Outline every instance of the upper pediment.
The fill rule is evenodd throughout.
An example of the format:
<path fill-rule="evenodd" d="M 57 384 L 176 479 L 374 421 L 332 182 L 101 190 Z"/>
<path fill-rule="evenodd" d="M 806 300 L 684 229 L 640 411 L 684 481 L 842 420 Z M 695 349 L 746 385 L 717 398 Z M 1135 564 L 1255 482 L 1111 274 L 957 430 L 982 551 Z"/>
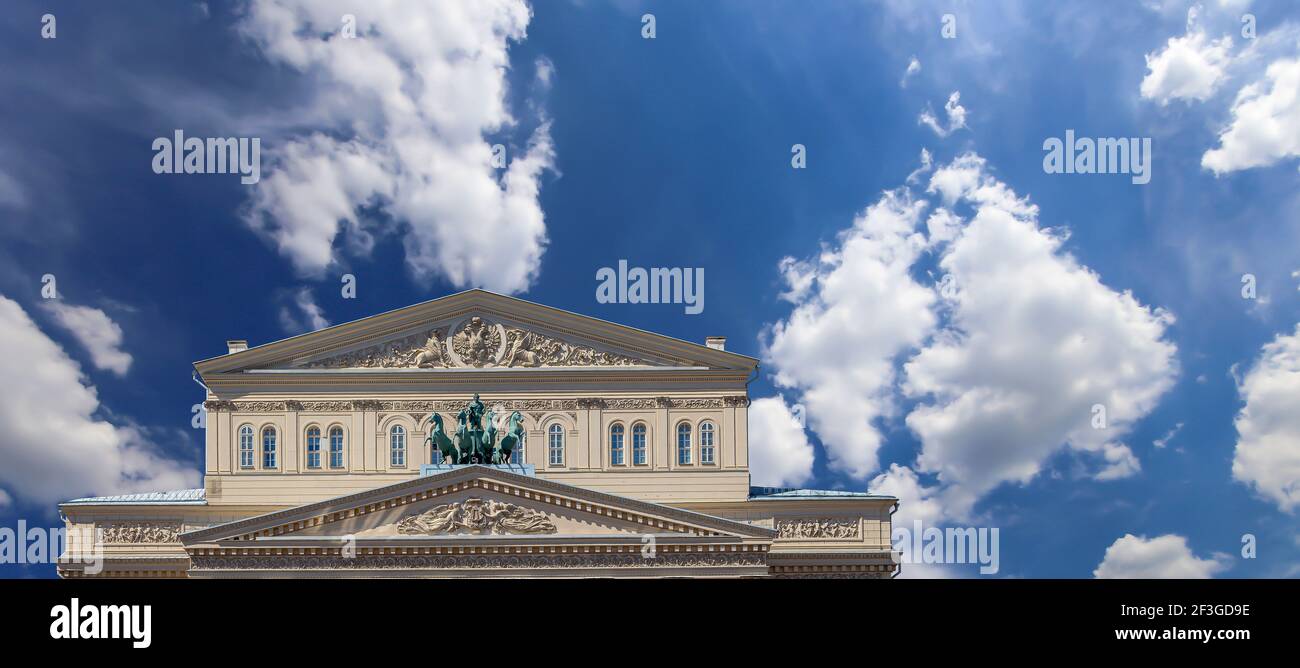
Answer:
<path fill-rule="evenodd" d="M 383 341 L 366 342 L 352 349 L 284 363 L 281 368 L 334 369 L 397 368 L 439 369 L 446 368 L 515 368 L 605 366 L 663 366 L 666 362 L 646 357 L 636 357 L 589 345 L 489 316 L 471 315 L 456 320 L 430 323 L 410 334 Z"/>
<path fill-rule="evenodd" d="M 602 493 L 487 466 L 471 465 L 360 493 L 185 533 L 180 540 L 187 545 L 272 540 L 279 544 L 296 539 L 310 541 L 347 536 L 362 541 L 512 537 L 620 536 L 669 535 L 742 539 L 770 539 L 776 534 L 773 530 L 703 514 Z"/>
<path fill-rule="evenodd" d="M 357 370 L 529 369 L 547 368 L 684 367 L 743 370 L 753 368 L 755 359 L 480 290 L 473 290 L 196 363 L 200 374 L 258 370 L 304 371 Z"/>

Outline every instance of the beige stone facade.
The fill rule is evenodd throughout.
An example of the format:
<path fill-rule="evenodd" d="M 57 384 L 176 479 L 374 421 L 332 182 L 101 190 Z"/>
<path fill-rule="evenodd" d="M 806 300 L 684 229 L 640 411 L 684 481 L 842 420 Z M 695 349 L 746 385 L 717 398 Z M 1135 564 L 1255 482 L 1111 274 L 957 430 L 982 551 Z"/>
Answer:
<path fill-rule="evenodd" d="M 104 556 L 100 577 L 888 577 L 895 571 L 888 539 L 896 498 L 859 493 L 752 488 L 749 480 L 747 383 L 756 375 L 757 360 L 725 351 L 720 340 L 698 345 L 483 291 L 474 290 L 253 348 L 232 341 L 227 354 L 195 363 L 196 374 L 207 389 L 204 487 L 200 490 L 74 500 L 60 505 L 69 532 L 69 549 L 58 570 L 63 577 L 91 577 L 82 565 L 91 551 Z M 458 412 L 476 392 L 502 428 L 506 417 L 518 411 L 524 443 L 511 464 L 450 466 L 426 444 L 433 413 L 453 432 Z"/>

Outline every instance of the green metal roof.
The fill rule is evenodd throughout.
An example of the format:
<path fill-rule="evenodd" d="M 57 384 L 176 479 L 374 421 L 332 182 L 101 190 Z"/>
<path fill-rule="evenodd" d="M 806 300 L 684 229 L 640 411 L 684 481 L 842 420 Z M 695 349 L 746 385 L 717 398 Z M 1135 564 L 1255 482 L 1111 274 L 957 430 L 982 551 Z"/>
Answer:
<path fill-rule="evenodd" d="M 205 489 L 199 488 L 180 490 L 79 498 L 68 501 L 61 505 L 129 505 L 206 505 Z"/>
<path fill-rule="evenodd" d="M 749 493 L 750 500 L 771 500 L 821 498 L 859 498 L 882 499 L 897 499 L 892 496 L 850 491 L 805 489 L 784 487 L 771 487 L 751 486 Z"/>

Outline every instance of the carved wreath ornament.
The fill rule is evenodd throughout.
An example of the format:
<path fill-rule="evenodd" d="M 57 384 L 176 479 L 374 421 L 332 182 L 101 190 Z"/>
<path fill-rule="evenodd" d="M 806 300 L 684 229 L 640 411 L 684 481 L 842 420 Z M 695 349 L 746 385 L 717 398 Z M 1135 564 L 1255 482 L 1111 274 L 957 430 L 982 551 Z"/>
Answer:
<path fill-rule="evenodd" d="M 541 512 L 512 504 L 488 499 L 471 498 L 458 503 L 440 505 L 426 512 L 404 518 L 398 524 L 398 533 L 406 535 L 428 535 L 466 531 L 479 534 L 532 534 L 555 533 L 557 529 L 551 520 Z"/>

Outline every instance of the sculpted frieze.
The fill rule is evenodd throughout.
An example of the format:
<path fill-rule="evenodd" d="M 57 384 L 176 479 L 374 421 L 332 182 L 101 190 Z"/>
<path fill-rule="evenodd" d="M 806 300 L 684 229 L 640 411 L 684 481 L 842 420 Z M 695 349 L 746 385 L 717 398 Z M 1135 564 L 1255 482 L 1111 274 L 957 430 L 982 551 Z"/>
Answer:
<path fill-rule="evenodd" d="M 627 356 L 573 343 L 537 332 L 490 321 L 475 315 L 448 327 L 437 328 L 308 363 L 304 368 L 502 368 L 565 367 L 646 365 L 650 363 Z"/>
<path fill-rule="evenodd" d="M 106 544 L 178 543 L 178 536 L 182 528 L 179 523 L 118 523 L 99 527 L 99 542 Z"/>
<path fill-rule="evenodd" d="M 802 519 L 783 520 L 777 520 L 776 527 L 781 539 L 843 539 L 858 538 L 860 534 L 860 526 L 857 519 L 840 519 L 830 518 Z"/>

